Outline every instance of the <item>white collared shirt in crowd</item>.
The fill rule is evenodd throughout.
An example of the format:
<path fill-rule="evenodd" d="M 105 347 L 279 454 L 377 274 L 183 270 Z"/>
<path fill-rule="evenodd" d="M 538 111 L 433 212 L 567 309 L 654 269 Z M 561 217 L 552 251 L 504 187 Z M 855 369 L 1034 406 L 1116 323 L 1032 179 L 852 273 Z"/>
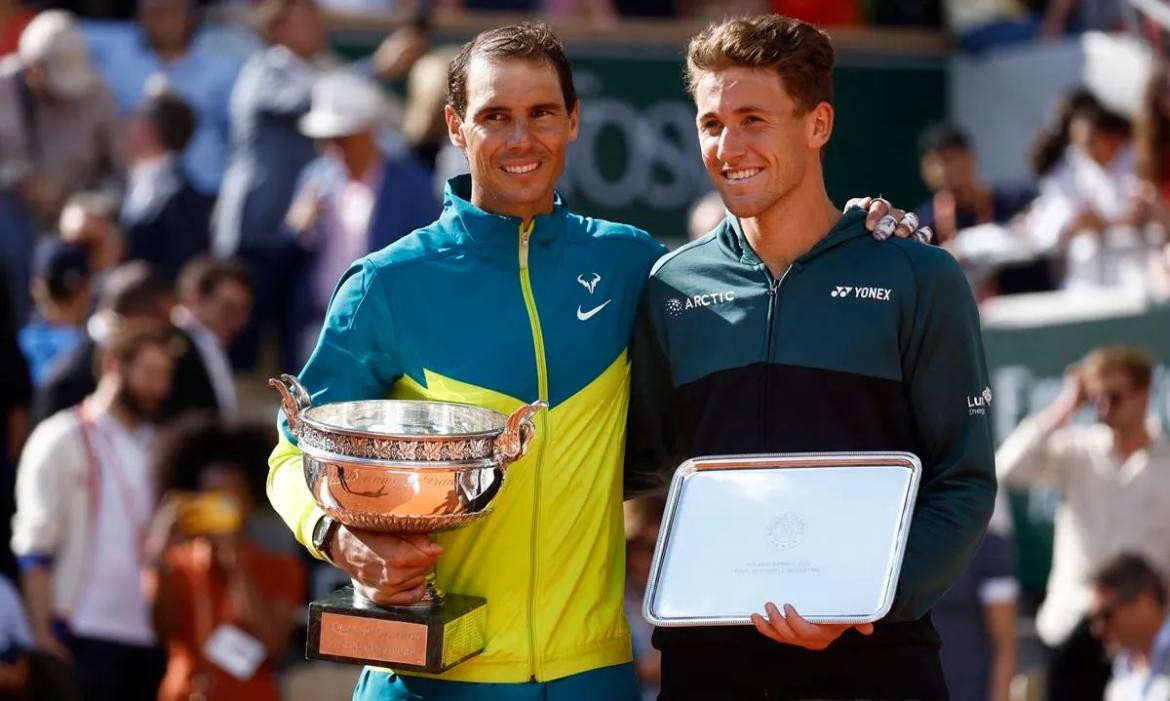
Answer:
<path fill-rule="evenodd" d="M 129 170 L 126 196 L 123 202 L 122 219 L 135 221 L 146 218 L 148 213 L 157 211 L 172 193 L 183 185 L 175 174 L 175 156 L 168 153 L 134 163 Z"/>
<path fill-rule="evenodd" d="M 1170 701 L 1170 619 L 1166 619 L 1156 636 L 1147 667 L 1139 668 L 1135 666 L 1129 653 L 1124 651 L 1118 654 L 1113 663 L 1113 674 L 1106 690 L 1105 701 Z"/>
<path fill-rule="evenodd" d="M 18 468 L 16 490 L 17 511 L 13 520 L 12 550 L 23 563 L 36 562 L 51 567 L 53 584 L 52 601 L 54 615 L 66 622 L 74 635 L 137 645 L 154 645 L 155 637 L 148 604 L 140 587 L 144 537 L 154 510 L 154 492 L 150 464 L 150 447 L 155 432 L 146 426 L 132 431 L 107 413 L 94 413 L 86 401 L 81 406 L 59 412 L 38 425 L 28 440 Z"/>
<path fill-rule="evenodd" d="M 189 310 L 182 306 L 176 306 L 172 313 L 172 322 L 189 335 L 198 352 L 209 375 L 220 413 L 225 418 L 235 417 L 238 411 L 238 404 L 235 386 L 229 358 L 219 338 L 196 318 Z"/>
<path fill-rule="evenodd" d="M 1170 574 L 1170 461 L 1170 444 L 1159 433 L 1152 434 L 1149 446 L 1122 461 L 1114 450 L 1112 430 L 1102 424 L 1048 428 L 1042 415 L 1026 418 L 998 449 L 996 457 L 998 476 L 1003 484 L 1019 487 L 1042 485 L 1058 488 L 1064 497 L 1056 513 L 1054 550 L 1046 597 L 1037 616 L 1037 631 L 1046 644 L 1057 645 L 1064 641 L 1087 612 L 1091 597 L 1090 577 L 1109 560 L 1127 551 L 1145 556 L 1158 570 Z"/>
<path fill-rule="evenodd" d="M 340 278 L 353 262 L 369 253 L 369 231 L 383 172 L 383 161 L 379 158 L 360 179 L 350 179 L 339 163 L 337 171 L 321 179 L 327 187 L 322 193 L 322 206 L 321 219 L 316 229 L 318 253 L 314 264 L 313 277 L 314 304 L 320 311 L 325 309 Z"/>

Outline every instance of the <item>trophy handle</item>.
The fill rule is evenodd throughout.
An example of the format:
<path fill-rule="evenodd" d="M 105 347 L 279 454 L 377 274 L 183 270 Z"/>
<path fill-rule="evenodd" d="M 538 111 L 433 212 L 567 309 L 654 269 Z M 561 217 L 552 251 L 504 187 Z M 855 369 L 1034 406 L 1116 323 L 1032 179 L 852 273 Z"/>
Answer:
<path fill-rule="evenodd" d="M 300 413 L 311 407 L 311 399 L 308 392 L 295 376 L 288 374 L 282 374 L 279 379 L 270 377 L 268 384 L 276 389 L 282 397 L 281 404 L 288 421 L 290 430 L 295 431 L 299 423 Z"/>
<path fill-rule="evenodd" d="M 495 456 L 500 462 L 501 471 L 505 470 L 507 465 L 521 458 L 525 453 L 531 440 L 535 434 L 535 427 L 533 423 L 533 418 L 540 410 L 548 407 L 548 403 L 542 399 L 521 407 L 508 417 L 503 432 L 495 439 Z"/>

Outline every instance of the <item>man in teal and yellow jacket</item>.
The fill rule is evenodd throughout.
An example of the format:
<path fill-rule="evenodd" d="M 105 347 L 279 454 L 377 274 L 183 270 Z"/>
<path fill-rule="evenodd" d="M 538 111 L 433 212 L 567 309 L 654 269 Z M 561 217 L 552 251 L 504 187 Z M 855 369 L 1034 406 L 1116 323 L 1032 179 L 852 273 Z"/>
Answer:
<path fill-rule="evenodd" d="M 281 418 L 282 439 L 270 459 L 268 490 L 272 503 L 306 548 L 348 573 L 360 594 L 380 604 L 411 604 L 421 597 L 425 573 L 437 562 L 437 582 L 447 590 L 487 598 L 485 651 L 434 679 L 367 668 L 354 692 L 357 699 L 638 699 L 628 629 L 623 616 L 624 552 L 622 473 L 629 380 L 627 349 L 643 284 L 664 248 L 639 229 L 571 214 L 553 191 L 570 141 L 576 137 L 579 109 L 564 51 L 546 26 L 519 25 L 485 32 L 468 43 L 450 65 L 446 116 L 452 141 L 467 153 L 471 174 L 450 181 L 439 220 L 352 265 L 335 291 L 319 342 L 300 376 L 315 404 L 386 396 L 471 403 L 506 413 L 541 398 L 550 405 L 536 417 L 538 432 L 525 457 L 512 465 L 489 518 L 431 540 L 358 531 L 334 524 L 315 505 L 303 478 L 300 453 Z"/>
<path fill-rule="evenodd" d="M 537 435 L 524 458 L 512 466 L 488 519 L 429 541 L 330 527 L 305 487 L 299 452 L 282 422 L 282 440 L 270 460 L 270 499 L 304 545 L 349 573 L 362 594 L 382 604 L 417 601 L 426 570 L 437 561 L 437 580 L 446 590 L 487 597 L 486 649 L 434 680 L 366 669 L 354 698 L 545 698 L 637 698 L 628 630 L 622 611 L 624 572 L 621 473 L 629 378 L 626 350 L 642 285 L 664 248 L 637 228 L 573 215 L 553 192 L 570 141 L 576 137 L 578 110 L 567 61 L 556 38 L 545 27 L 513 27 L 480 34 L 452 63 L 448 120 L 453 140 L 467 151 L 472 174 L 451 180 L 438 221 L 355 263 L 342 279 L 334 295 L 320 340 L 300 377 L 317 403 L 383 396 L 465 402 L 507 413 L 540 398 L 551 407 L 536 417 Z"/>

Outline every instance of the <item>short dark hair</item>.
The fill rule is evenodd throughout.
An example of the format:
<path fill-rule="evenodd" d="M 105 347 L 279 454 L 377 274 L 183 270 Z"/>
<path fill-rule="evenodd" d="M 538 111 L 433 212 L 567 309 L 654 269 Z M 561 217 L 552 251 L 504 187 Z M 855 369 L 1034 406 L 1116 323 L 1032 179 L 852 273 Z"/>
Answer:
<path fill-rule="evenodd" d="M 550 65 L 556 71 L 567 110 L 572 110 L 578 99 L 573 82 L 571 68 L 560 41 L 546 24 L 525 22 L 481 32 L 465 44 L 449 65 L 447 77 L 447 102 L 461 118 L 466 116 L 467 100 L 467 74 L 471 60 L 476 55 L 497 59 L 526 60 Z"/>
<path fill-rule="evenodd" d="M 124 316 L 130 316 L 154 313 L 160 302 L 173 293 L 172 285 L 159 271 L 143 261 L 132 261 L 118 266 L 109 272 L 102 286 L 97 310 Z"/>
<path fill-rule="evenodd" d="M 970 150 L 970 141 L 965 131 L 953 124 L 945 122 L 940 122 L 930 126 L 921 133 L 918 143 L 920 157 L 930 154 L 937 153 L 951 149 L 956 149 Z"/>
<path fill-rule="evenodd" d="M 235 258 L 219 258 L 204 255 L 194 258 L 184 266 L 179 275 L 177 286 L 181 297 L 193 296 L 200 299 L 211 294 L 222 281 L 235 281 L 254 293 L 254 283 L 251 275 L 243 262 Z"/>
<path fill-rule="evenodd" d="M 153 463 L 159 497 L 171 491 L 197 491 L 202 474 L 209 466 L 226 464 L 236 466 L 243 472 L 253 501 L 260 503 L 265 498 L 267 457 L 276 438 L 274 430 L 266 424 L 244 423 L 228 423 L 208 415 L 191 414 L 175 421 L 160 437 L 153 454 Z"/>
<path fill-rule="evenodd" d="M 832 103 L 832 71 L 835 59 L 835 53 L 828 35 L 810 23 L 780 15 L 771 14 L 734 18 L 711 24 L 691 40 L 687 52 L 684 76 L 689 93 L 694 97 L 701 73 L 724 70 L 735 66 L 772 69 L 776 71 L 786 91 L 796 102 L 801 113 L 807 112 L 821 102 Z"/>
<path fill-rule="evenodd" d="M 127 320 L 123 319 L 112 325 L 102 342 L 99 357 L 110 356 L 123 364 L 132 362 L 147 345 L 160 345 L 173 357 L 177 357 L 183 349 L 183 341 L 177 330 L 173 325 L 156 321 L 138 320 Z"/>
<path fill-rule="evenodd" d="M 1165 605 L 1167 596 L 1165 583 L 1160 573 L 1142 556 L 1134 553 L 1124 553 L 1109 561 L 1094 574 L 1092 582 L 1096 587 L 1113 592 L 1118 599 L 1125 602 L 1132 601 L 1143 593 L 1150 593 L 1159 606 Z"/>
<path fill-rule="evenodd" d="M 161 90 L 147 97 L 141 108 L 141 113 L 153 126 L 162 147 L 172 153 L 181 153 L 190 141 L 198 125 L 198 118 L 195 112 L 185 100 L 169 90 Z"/>

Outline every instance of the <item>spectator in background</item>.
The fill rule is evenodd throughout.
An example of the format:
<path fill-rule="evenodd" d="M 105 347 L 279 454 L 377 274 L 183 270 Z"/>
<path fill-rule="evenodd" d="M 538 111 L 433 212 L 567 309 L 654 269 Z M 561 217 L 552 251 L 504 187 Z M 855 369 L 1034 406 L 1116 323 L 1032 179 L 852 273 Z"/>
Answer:
<path fill-rule="evenodd" d="M 1110 674 L 1101 645 L 1092 637 L 1086 616 L 1092 595 L 1088 582 L 1094 570 L 1125 551 L 1141 553 L 1166 572 L 1170 567 L 1170 445 L 1165 438 L 1146 426 L 1153 362 L 1141 349 L 1108 346 L 1092 351 L 1079 366 L 1069 370 L 1063 392 L 1049 407 L 1023 421 L 1001 446 L 995 458 L 1001 483 L 1018 487 L 1044 485 L 1060 489 L 1065 499 L 1056 512 L 1053 560 L 1045 598 L 1037 618 L 1038 634 L 1053 651 L 1048 670 L 1048 691 L 1053 699 L 1100 699 Z M 1079 409 L 1093 405 L 1098 419 L 1093 425 L 1069 425 Z"/>
<path fill-rule="evenodd" d="M 1168 616 L 1166 584 L 1161 574 L 1139 555 L 1123 554 L 1109 562 L 1094 574 L 1092 581 L 1093 594 L 1088 616 L 1093 633 L 1113 656 L 1113 674 L 1105 694 L 1105 701 L 1158 701 L 1170 698 L 1170 620 Z"/>
<path fill-rule="evenodd" d="M 247 269 L 240 261 L 233 259 L 220 259 L 204 256 L 191 261 L 184 269 L 179 279 L 178 290 L 180 303 L 171 315 L 174 323 L 190 337 L 209 374 L 221 416 L 232 417 L 239 411 L 233 376 L 227 350 L 246 325 L 252 309 L 253 284 Z"/>
<path fill-rule="evenodd" d="M 1072 108 L 1065 136 L 1057 133 L 1041 138 L 1050 144 L 1037 147 L 1037 153 L 1052 154 L 1064 146 L 1060 157 L 1042 176 L 1039 187 L 1040 193 L 1028 222 L 1029 235 L 1037 246 L 1048 251 L 1066 245 L 1071 237 L 1083 231 L 1101 231 L 1111 225 L 1125 221 L 1131 209 L 1135 184 L 1135 167 L 1130 142 L 1131 130 L 1128 121 L 1094 100 L 1078 99 Z"/>
<path fill-rule="evenodd" d="M 20 460 L 17 481 L 17 511 L 13 523 L 12 548 L 20 560 L 30 623 L 38 648 L 72 660 L 86 699 L 155 700 L 162 671 L 162 660 L 141 586 L 143 543 L 154 512 L 155 499 L 148 455 L 153 439 L 152 421 L 156 419 L 170 391 L 176 336 L 171 326 L 149 322 L 124 322 L 114 329 L 100 356 L 100 379 L 96 389 L 78 407 L 55 414 L 35 429 Z"/>
<path fill-rule="evenodd" d="M 958 40 L 960 50 L 975 53 L 1010 44 L 1039 39 L 1053 39 L 1062 36 L 1073 19 L 1078 0 L 1049 0 L 1041 5 L 1041 11 L 1035 11 L 1030 7 L 1033 3 L 1022 0 L 944 0 L 943 5 L 948 26 Z"/>
<path fill-rule="evenodd" d="M 91 64 L 84 39 L 71 13 L 52 9 L 39 14 L 22 33 L 18 53 L 0 60 L 0 188 L 14 190 L 28 207 L 45 221 L 53 221 L 70 194 L 89 187 L 118 191 L 122 158 L 116 109 L 111 94 Z"/>
<path fill-rule="evenodd" d="M 654 628 L 642 616 L 642 605 L 648 583 L 654 551 L 665 505 L 665 498 L 660 496 L 644 496 L 624 502 L 626 544 L 626 584 L 624 605 L 626 617 L 630 625 L 635 667 L 644 700 L 651 701 L 658 696 L 661 678 L 661 653 L 652 645 L 651 638 Z"/>
<path fill-rule="evenodd" d="M 940 656 L 952 701 L 1009 701 L 1011 682 L 1018 669 L 1017 622 L 1019 587 L 1016 577 L 1015 554 L 1005 525 L 1006 510 L 997 508 L 988 531 L 968 567 L 932 610 L 932 620 L 943 643 Z"/>
<path fill-rule="evenodd" d="M 122 206 L 121 221 L 127 233 L 128 259 L 147 261 L 172 280 L 177 279 L 180 271 L 187 262 L 210 249 L 210 219 L 212 202 L 192 186 L 179 158 L 195 130 L 197 118 L 191 108 L 177 95 L 164 91 L 148 96 L 130 121 L 128 132 L 128 150 L 130 165 L 127 194 Z"/>
<path fill-rule="evenodd" d="M 107 192 L 78 192 L 69 198 L 62 209 L 58 222 L 58 234 L 62 242 L 83 247 L 88 253 L 90 269 L 96 280 L 100 281 L 108 271 L 122 261 L 125 251 L 124 234 L 118 226 L 118 200 Z"/>
<path fill-rule="evenodd" d="M 44 384 L 34 396 L 33 419 L 38 422 L 62 410 L 76 405 L 94 390 L 96 361 L 101 354 L 99 349 L 108 342 L 112 331 L 123 321 L 151 321 L 169 324 L 175 304 L 174 290 L 170 282 L 144 262 L 138 261 L 124 264 L 112 270 L 101 287 L 96 313 L 88 320 L 86 337 L 81 345 L 52 368 Z M 191 339 L 179 332 L 185 342 L 178 356 L 171 391 L 162 409 L 162 417 L 168 419 L 187 411 L 218 411 L 218 403 L 209 373 Z"/>
<path fill-rule="evenodd" d="M 407 80 L 407 101 L 402 126 L 403 136 L 421 163 L 432 171 L 432 189 L 436 197 L 440 197 L 449 178 L 468 172 L 467 159 L 463 152 L 452 144 L 449 138 L 444 113 L 446 101 L 446 78 L 449 65 L 458 52 L 458 47 L 444 46 L 435 49 L 420 57 L 410 69 Z"/>
<path fill-rule="evenodd" d="M 0 58 L 16 52 L 18 50 L 19 38 L 24 29 L 36 15 L 36 11 L 19 0 L 0 0 Z"/>
<path fill-rule="evenodd" d="M 919 138 L 920 173 L 932 196 L 916 208 L 921 224 L 932 227 L 937 244 L 946 245 L 965 229 L 984 224 L 1005 224 L 1030 205 L 1036 194 L 1031 187 L 1006 188 L 989 186 L 979 175 L 977 160 L 967 135 L 955 125 L 940 123 L 927 128 Z M 1047 258 L 1041 257 L 1036 259 L 999 265 L 986 283 L 978 285 L 982 294 L 1011 294 L 1055 289 Z M 1019 241 L 1017 248 L 1027 247 L 1025 241 Z M 960 251 L 952 249 L 953 253 L 962 260 Z"/>
<path fill-rule="evenodd" d="M 927 128 L 919 138 L 919 154 L 922 179 L 932 195 L 915 210 L 922 224 L 933 227 L 936 243 L 942 244 L 952 239 L 962 229 L 989 222 L 1004 223 L 1026 208 L 1035 196 L 1035 192 L 1029 188 L 994 188 L 983 181 L 978 172 L 978 164 L 967 134 L 953 124 L 941 123 Z"/>
<path fill-rule="evenodd" d="M 1135 136 L 1134 141 L 1137 172 L 1142 182 L 1135 207 L 1137 211 L 1137 219 L 1160 223 L 1163 228 L 1170 229 L 1170 64 L 1163 60 L 1155 64 L 1149 79 L 1142 104 L 1134 125 Z"/>
<path fill-rule="evenodd" d="M 22 31 L 18 53 L 0 59 L 0 259 L 9 280 L 12 311 L 22 323 L 28 311 L 29 267 L 35 234 L 54 226 L 61 207 L 72 193 L 88 188 L 118 189 L 121 156 L 113 98 L 90 63 L 83 38 L 72 15 L 62 10 L 44 11 Z"/>
<path fill-rule="evenodd" d="M 1170 203 L 1170 64 L 1162 61 L 1154 66 L 1147 84 L 1140 111 L 1135 121 L 1135 152 L 1138 176 L 1153 186 L 1160 200 L 1165 203 Z"/>
<path fill-rule="evenodd" d="M 162 81 L 196 112 L 196 130 L 187 149 L 180 154 L 185 171 L 201 194 L 214 198 L 227 167 L 230 150 L 230 132 L 229 101 L 243 61 L 235 52 L 227 51 L 200 27 L 194 0 L 140 0 L 137 4 L 137 23 L 131 26 L 103 23 L 86 28 L 96 64 L 115 95 L 122 114 L 132 114 L 151 94 L 152 83 Z"/>
<path fill-rule="evenodd" d="M 311 252 L 309 307 L 296 313 L 311 333 L 302 345 L 311 351 L 332 294 L 341 276 L 355 260 L 382 248 L 405 235 L 432 222 L 441 210 L 431 188 L 430 174 L 409 156 L 388 154 L 379 146 L 378 133 L 387 126 L 385 104 L 376 84 L 353 74 L 338 72 L 321 77 L 312 90 L 312 109 L 300 121 L 301 132 L 319 142 L 323 154 L 305 169 L 286 222 L 303 247 Z"/>
<path fill-rule="evenodd" d="M 264 472 L 254 469 L 257 459 L 263 460 L 270 439 L 268 430 L 230 427 L 203 419 L 182 423 L 167 437 L 155 460 L 161 501 L 146 547 L 152 571 L 147 579 L 157 630 L 169 650 L 167 668 L 158 701 L 185 701 L 189 699 L 274 701 L 279 698 L 275 666 L 289 647 L 291 634 L 299 622 L 299 609 L 305 602 L 305 570 L 297 556 L 264 551 L 246 536 L 255 505 L 264 499 Z M 237 636 L 233 644 L 224 643 L 227 632 Z"/>
<path fill-rule="evenodd" d="M 76 350 L 85 339 L 84 323 L 92 304 L 92 283 L 87 252 L 83 247 L 53 240 L 37 252 L 39 259 L 35 267 L 32 295 L 36 303 L 37 317 L 22 328 L 19 335 L 20 346 L 28 364 L 34 386 L 42 386 L 54 362 Z"/>
<path fill-rule="evenodd" d="M 309 110 L 312 86 L 328 60 L 324 55 L 326 37 L 318 8 L 312 0 L 266 0 L 259 10 L 260 26 L 268 47 L 252 56 L 242 69 L 231 99 L 232 155 L 214 216 L 213 248 L 218 256 L 239 255 L 250 266 L 256 282 L 256 310 L 251 325 L 233 352 L 237 367 L 250 368 L 254 364 L 262 327 L 274 321 L 281 331 L 281 346 L 288 349 L 283 365 L 295 364 L 295 323 L 285 307 L 299 270 L 295 244 L 281 232 L 300 172 L 316 155 L 312 140 L 298 131 L 298 119 Z"/>
<path fill-rule="evenodd" d="M 1139 182 L 1136 175 L 1128 120 L 1098 104 L 1088 102 L 1074 109 L 1068 128 L 1068 144 L 1062 158 L 1040 182 L 1040 193 L 1025 222 L 1026 232 L 1035 250 L 1063 255 L 1068 265 L 1063 285 L 1071 288 L 1091 286 L 1134 284 L 1143 287 L 1147 255 L 1143 241 L 1133 235 L 1133 227 L 1145 225 Z M 1131 256 L 1120 255 L 1128 249 L 1134 249 Z"/>

